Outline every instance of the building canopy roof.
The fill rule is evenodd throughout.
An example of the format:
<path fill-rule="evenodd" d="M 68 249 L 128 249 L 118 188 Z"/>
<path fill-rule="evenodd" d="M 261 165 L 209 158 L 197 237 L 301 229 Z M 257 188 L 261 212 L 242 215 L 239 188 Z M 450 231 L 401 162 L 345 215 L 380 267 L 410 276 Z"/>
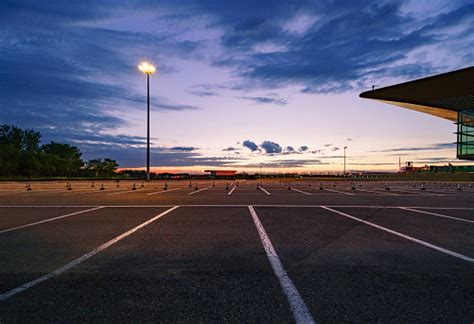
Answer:
<path fill-rule="evenodd" d="M 474 109 L 474 65 L 466 68 L 399 84 L 361 93 L 360 98 L 373 99 L 397 106 L 426 113 L 453 121 L 457 120 L 458 110 Z"/>

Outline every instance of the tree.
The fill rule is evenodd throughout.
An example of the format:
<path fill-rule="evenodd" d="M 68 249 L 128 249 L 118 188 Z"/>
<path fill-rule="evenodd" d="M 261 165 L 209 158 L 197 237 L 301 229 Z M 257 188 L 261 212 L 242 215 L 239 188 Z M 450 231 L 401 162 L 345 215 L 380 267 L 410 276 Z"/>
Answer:
<path fill-rule="evenodd" d="M 40 140 L 41 136 L 40 133 L 33 130 L 23 130 L 15 126 L 3 125 L 0 128 L 0 174 L 9 176 L 16 175 L 23 175 L 32 176 L 37 174 L 40 170 L 40 162 L 38 158 Z"/>
<path fill-rule="evenodd" d="M 107 158 L 103 159 L 95 159 L 89 160 L 86 164 L 86 169 L 90 172 L 96 177 L 100 176 L 105 177 L 112 176 L 115 174 L 116 170 L 119 165 L 115 160 Z"/>
<path fill-rule="evenodd" d="M 68 144 L 62 143 L 58 143 L 53 141 L 49 144 L 46 144 L 41 147 L 42 152 L 44 153 L 43 157 L 44 161 L 47 161 L 47 168 L 50 174 L 51 175 L 68 176 L 77 175 L 84 164 L 81 158 L 82 153 L 80 151 L 77 147 Z"/>
<path fill-rule="evenodd" d="M 23 130 L 17 127 L 8 125 L 0 125 L 0 176 L 8 177 L 21 176 L 33 177 L 34 176 L 77 176 L 91 171 L 95 176 L 113 176 L 118 166 L 116 161 L 108 158 L 104 159 L 90 160 L 85 170 L 83 169 L 84 163 L 81 158 L 82 154 L 78 148 L 69 144 L 64 143 L 52 142 L 48 144 L 41 145 L 41 134 L 33 130 Z"/>

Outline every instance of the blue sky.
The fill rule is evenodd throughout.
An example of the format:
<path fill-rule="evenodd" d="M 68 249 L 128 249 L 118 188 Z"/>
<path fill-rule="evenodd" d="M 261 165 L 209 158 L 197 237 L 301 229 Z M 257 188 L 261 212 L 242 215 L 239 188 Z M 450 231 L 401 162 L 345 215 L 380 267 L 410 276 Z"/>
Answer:
<path fill-rule="evenodd" d="M 0 2 L 0 122 L 41 131 L 44 141 L 57 140 L 74 144 L 84 152 L 84 158 L 109 157 L 117 159 L 122 167 L 142 167 L 145 161 L 146 101 L 145 77 L 137 70 L 139 61 L 148 60 L 157 65 L 157 72 L 151 79 L 152 105 L 152 164 L 158 170 L 200 171 L 210 167 L 223 167 L 251 171 L 262 163 L 267 170 L 311 172 L 342 170 L 342 147 L 347 146 L 349 170 L 396 170 L 399 157 L 421 164 L 444 164 L 455 159 L 455 127 L 450 121 L 358 98 L 358 94 L 374 85 L 379 87 L 473 65 L 474 57 L 474 2 L 425 0 L 401 1 L 232 1 L 201 0 L 189 1 L 7 1 Z"/>

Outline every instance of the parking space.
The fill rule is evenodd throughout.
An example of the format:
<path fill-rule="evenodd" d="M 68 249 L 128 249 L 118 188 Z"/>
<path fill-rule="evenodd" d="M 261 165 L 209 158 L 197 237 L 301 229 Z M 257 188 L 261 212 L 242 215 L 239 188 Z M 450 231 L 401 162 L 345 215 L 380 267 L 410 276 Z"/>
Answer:
<path fill-rule="evenodd" d="M 2 264 L 0 268 L 2 280 L 0 280 L 0 291 L 5 292 L 48 273 L 77 258 L 132 227 L 151 217 L 164 208 L 141 208 L 135 209 L 113 208 L 95 210 L 69 217 L 5 233 L 0 234 L 0 259 Z M 36 212 L 41 215 L 44 208 L 38 208 Z"/>
<path fill-rule="evenodd" d="M 258 213 L 285 267 L 315 318 L 320 322 L 345 321 L 356 322 L 425 321 L 445 321 L 464 322 L 474 316 L 473 312 L 469 305 L 474 301 L 472 290 L 472 264 L 443 254 L 386 232 L 378 230 L 319 208 L 300 208 L 295 209 L 273 208 L 257 208 Z M 367 213 L 360 218 L 368 218 Z"/>

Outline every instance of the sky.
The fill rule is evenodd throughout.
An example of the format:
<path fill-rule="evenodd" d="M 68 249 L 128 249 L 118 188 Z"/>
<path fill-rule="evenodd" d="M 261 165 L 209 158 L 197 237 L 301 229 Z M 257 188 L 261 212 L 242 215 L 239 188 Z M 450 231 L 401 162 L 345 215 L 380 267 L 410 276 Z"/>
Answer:
<path fill-rule="evenodd" d="M 110 157 L 117 160 L 122 168 L 139 168 L 145 165 L 146 135 L 146 77 L 136 67 L 145 60 L 156 65 L 157 71 L 151 78 L 151 161 L 153 171 L 199 172 L 212 167 L 252 172 L 262 167 L 265 172 L 341 172 L 343 167 L 343 149 L 347 147 L 347 170 L 397 171 L 399 161 L 414 161 L 415 165 L 456 163 L 455 125 L 448 120 L 357 97 L 372 86 L 381 87 L 470 66 L 474 61 L 474 1 L 450 0 L 363 1 L 343 0 L 321 1 L 255 0 L 70 1 L 2 0 L 0 7 L 0 122 L 40 131 L 45 143 L 51 140 L 70 143 L 80 148 L 85 159 Z"/>

